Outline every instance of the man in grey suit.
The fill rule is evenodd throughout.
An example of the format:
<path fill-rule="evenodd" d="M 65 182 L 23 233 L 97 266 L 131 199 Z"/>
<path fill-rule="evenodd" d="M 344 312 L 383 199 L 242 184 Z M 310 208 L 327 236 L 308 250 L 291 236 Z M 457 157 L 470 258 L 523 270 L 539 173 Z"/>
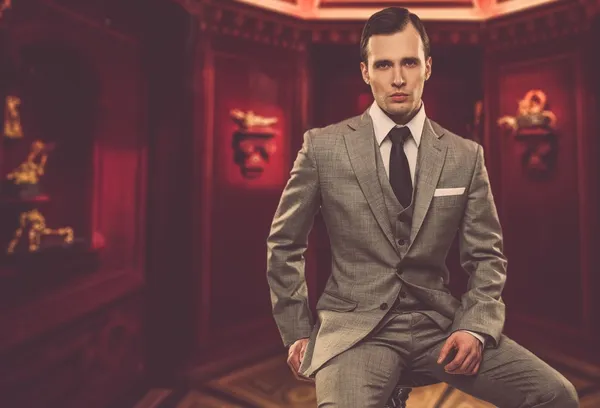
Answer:
<path fill-rule="evenodd" d="M 307 131 L 276 212 L 268 239 L 267 279 L 270 286 L 274 317 L 289 355 L 288 363 L 297 374 L 315 381 L 319 407 L 367 408 L 384 406 L 402 373 L 446 382 L 467 393 L 501 407 L 578 407 L 578 396 L 572 384 L 535 355 L 502 334 L 506 310 L 501 295 L 505 283 L 507 262 L 503 253 L 502 234 L 480 145 L 460 137 L 427 118 L 421 96 L 432 69 L 427 33 L 418 17 L 402 8 L 387 8 L 373 15 L 366 23 L 361 40 L 362 78 L 370 86 L 376 102 L 362 115 L 324 128 Z M 329 236 L 332 254 L 332 272 L 316 307 L 318 316 L 314 322 L 309 306 L 304 271 L 304 254 L 316 211 L 321 211 Z M 449 273 L 444 262 L 456 233 L 459 239 L 461 264 L 470 277 L 467 291 L 459 301 L 448 290 Z"/>

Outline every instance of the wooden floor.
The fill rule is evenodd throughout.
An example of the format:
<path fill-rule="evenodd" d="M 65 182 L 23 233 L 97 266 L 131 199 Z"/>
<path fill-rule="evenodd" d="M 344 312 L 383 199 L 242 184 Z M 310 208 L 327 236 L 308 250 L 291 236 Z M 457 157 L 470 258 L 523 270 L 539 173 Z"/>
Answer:
<path fill-rule="evenodd" d="M 154 389 L 149 391 L 144 398 L 137 403 L 134 408 L 316 408 L 314 384 L 295 379 L 285 362 L 285 356 L 276 356 L 263 359 L 239 368 L 223 373 L 208 381 L 204 381 L 193 389 Z M 600 368 L 566 358 L 557 358 L 553 361 L 545 359 L 570 380 L 576 387 L 580 396 L 581 408 L 600 408 Z M 457 390 L 449 390 L 445 383 L 432 386 L 414 389 L 408 401 L 408 408 L 485 408 L 494 406 L 478 400 Z"/>

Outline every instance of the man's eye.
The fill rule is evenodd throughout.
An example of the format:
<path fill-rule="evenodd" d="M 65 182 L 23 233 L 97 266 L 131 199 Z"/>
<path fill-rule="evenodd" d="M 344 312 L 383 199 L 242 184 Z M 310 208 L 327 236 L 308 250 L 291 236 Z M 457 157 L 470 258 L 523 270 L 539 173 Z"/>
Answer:
<path fill-rule="evenodd" d="M 380 63 L 376 64 L 376 67 L 379 68 L 385 68 L 390 66 L 390 64 L 388 63 Z"/>

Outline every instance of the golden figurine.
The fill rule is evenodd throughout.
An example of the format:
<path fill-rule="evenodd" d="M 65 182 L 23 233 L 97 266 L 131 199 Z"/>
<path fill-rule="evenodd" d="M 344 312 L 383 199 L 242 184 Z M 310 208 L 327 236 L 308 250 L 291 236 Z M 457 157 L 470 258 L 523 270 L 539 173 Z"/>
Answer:
<path fill-rule="evenodd" d="M 46 227 L 46 222 L 44 216 L 36 209 L 21 213 L 20 218 L 20 226 L 15 232 L 14 237 L 11 241 L 7 250 L 8 255 L 13 253 L 25 230 L 29 227 L 28 236 L 29 243 L 28 248 L 28 252 L 34 252 L 39 249 L 42 236 L 51 235 L 60 235 L 64 236 L 64 242 L 69 244 L 73 242 L 74 236 L 73 229 L 70 227 L 66 227 L 55 229 L 50 229 Z"/>
<path fill-rule="evenodd" d="M 23 138 L 23 132 L 20 118 L 20 114 L 18 109 L 21 103 L 21 99 L 15 96 L 10 95 L 6 97 L 5 110 L 4 129 L 4 133 L 5 137 L 12 139 L 18 139 Z"/>
<path fill-rule="evenodd" d="M 253 111 L 249 111 L 246 113 L 238 109 L 234 109 L 230 111 L 231 119 L 240 126 L 240 128 L 247 129 L 254 127 L 267 127 L 277 123 L 278 119 L 274 117 L 269 118 L 256 115 Z"/>
<path fill-rule="evenodd" d="M 37 140 L 32 143 L 31 150 L 26 160 L 6 176 L 6 180 L 13 180 L 14 184 L 38 184 L 40 177 L 43 175 L 47 159 L 47 146 L 44 142 Z"/>

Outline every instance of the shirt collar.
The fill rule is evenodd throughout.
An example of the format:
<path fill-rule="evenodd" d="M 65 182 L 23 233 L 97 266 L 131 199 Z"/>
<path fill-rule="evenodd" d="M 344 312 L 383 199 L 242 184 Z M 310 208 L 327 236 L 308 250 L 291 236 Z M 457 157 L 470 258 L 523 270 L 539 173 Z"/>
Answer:
<path fill-rule="evenodd" d="M 402 125 L 397 125 L 379 106 L 376 102 L 373 102 L 369 110 L 369 114 L 372 118 L 375 136 L 379 146 L 380 145 L 394 126 L 402 127 Z M 406 125 L 410 130 L 412 136 L 416 143 L 417 147 L 420 145 L 421 138 L 426 117 L 424 103 L 422 103 L 421 107 L 417 113 Z"/>

